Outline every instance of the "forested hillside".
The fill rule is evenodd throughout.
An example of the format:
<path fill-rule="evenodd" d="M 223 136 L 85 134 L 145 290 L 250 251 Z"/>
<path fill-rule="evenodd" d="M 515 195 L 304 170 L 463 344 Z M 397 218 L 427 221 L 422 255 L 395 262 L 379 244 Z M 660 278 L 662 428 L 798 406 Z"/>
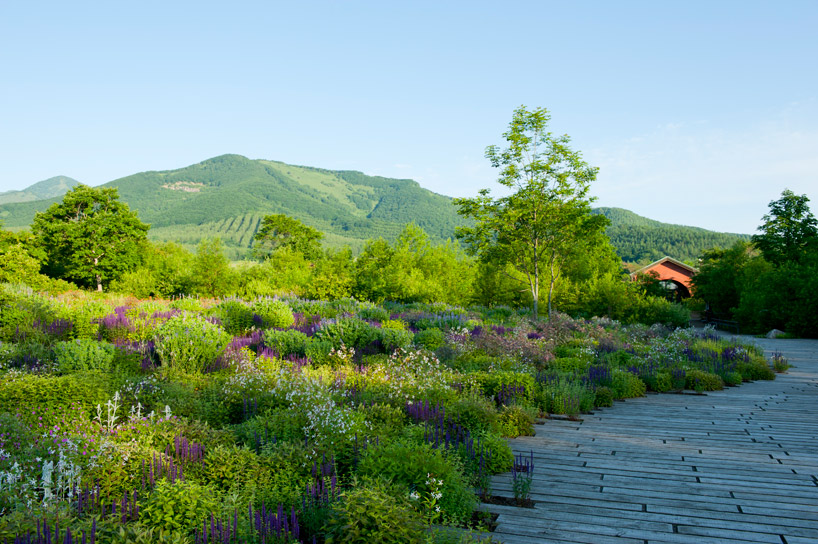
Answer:
<path fill-rule="evenodd" d="M 604 215 L 612 222 L 606 231 L 622 260 L 626 262 L 646 264 L 668 255 L 678 260 L 695 263 L 705 250 L 715 247 L 729 247 L 739 240 L 749 240 L 749 235 L 725 233 L 720 233 L 700 228 L 664 223 L 646 218 L 624 209 L 602 207 L 593 211 Z"/>
<path fill-rule="evenodd" d="M 6 204 L 22 202 L 27 202 L 60 197 L 73 187 L 80 183 L 78 181 L 66 176 L 57 176 L 38 182 L 20 191 L 8 191 L 0 193 L 0 204 Z"/>
<path fill-rule="evenodd" d="M 407 222 L 413 221 L 420 226 L 436 241 L 454 237 L 454 227 L 462 223 L 449 198 L 424 189 L 415 181 L 369 176 L 353 171 L 337 171 L 290 165 L 275 161 L 253 160 L 237 155 L 223 155 L 182 169 L 139 173 L 107 183 L 104 187 L 117 187 L 122 200 L 139 212 L 140 219 L 151 224 L 150 238 L 157 240 L 176 241 L 193 248 L 202 238 L 220 236 L 231 259 L 246 255 L 261 218 L 266 214 L 282 213 L 296 218 L 326 234 L 326 245 L 338 247 L 346 244 L 359 251 L 367 239 L 380 237 L 394 240 Z M 36 211 L 43 211 L 56 199 L 0 206 L 0 217 L 8 227 L 23 227 L 29 225 Z"/>
<path fill-rule="evenodd" d="M 234 260 L 246 257 L 263 215 L 282 213 L 295 218 L 325 233 L 324 244 L 330 247 L 350 246 L 356 254 L 368 239 L 380 237 L 394 241 L 407 222 L 413 222 L 424 229 L 435 242 L 452 238 L 456 226 L 464 224 L 450 198 L 424 189 L 415 181 L 370 176 L 354 171 L 335 171 L 265 160 L 253 160 L 237 155 L 223 155 L 177 170 L 143 172 L 106 183 L 103 187 L 117 187 L 122 200 L 139 213 L 140 220 L 152 225 L 148 235 L 152 240 L 177 242 L 193 250 L 203 238 L 220 237 L 227 256 Z M 682 261 L 694 262 L 706 250 L 715 246 L 728 247 L 739 239 L 748 240 L 750 236 L 714 232 L 699 228 L 668 224 L 646 218 L 621 208 L 597 208 L 612 222 L 606 231 L 623 262 L 646 263 L 667 255 Z M 35 213 L 46 209 L 78 182 L 59 175 L 23 190 L 0 194 L 0 219 L 8 228 L 19 229 L 29 226 Z"/>

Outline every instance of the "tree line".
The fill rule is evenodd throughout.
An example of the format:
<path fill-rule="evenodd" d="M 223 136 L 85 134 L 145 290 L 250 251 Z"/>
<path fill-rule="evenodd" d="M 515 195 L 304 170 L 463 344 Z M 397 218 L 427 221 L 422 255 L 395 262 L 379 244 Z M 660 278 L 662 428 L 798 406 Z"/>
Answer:
<path fill-rule="evenodd" d="M 531 111 L 517 108 L 504 138 L 508 147 L 488 146 L 486 156 L 499 171 L 498 182 L 513 193 L 495 199 L 486 188 L 475 198 L 455 199 L 456 211 L 470 223 L 457 231 L 459 241 L 435 242 L 420 224 L 409 222 L 395 239 L 369 238 L 357 258 L 349 247 L 325 248 L 325 233 L 284 214 L 265 215 L 255 226 L 251 259 L 231 263 L 219 238 L 204 238 L 193 252 L 173 242 L 151 242 L 147 236 L 149 227 L 118 198 L 117 189 L 77 186 L 46 211 L 37 214 L 29 232 L 0 231 L 0 281 L 25 283 L 38 290 L 63 291 L 73 288 L 107 289 L 140 297 L 225 296 L 261 297 L 288 294 L 315 299 L 354 298 L 376 302 L 443 302 L 462 305 L 531 307 L 535 319 L 544 305 L 549 315 L 556 310 L 579 316 L 606 316 L 626 322 L 687 324 L 689 313 L 653 280 L 630 282 L 621 260 L 605 231 L 610 221 L 591 211 L 588 191 L 597 174 L 570 145 L 569 136 L 555 136 L 547 130 L 550 114 L 543 108 Z M 773 202 L 757 235 L 728 249 L 713 248 L 702 254 L 694 301 L 718 317 L 737 319 L 751 332 L 776 327 L 801 335 L 818 336 L 818 236 L 807 198 L 785 191 L 780 200 Z"/>
<path fill-rule="evenodd" d="M 698 274 L 693 280 L 698 297 L 709 304 L 709 310 L 717 317 L 737 320 L 746 332 L 763 333 L 775 328 L 799 336 L 818 337 L 818 221 L 809 209 L 807 197 L 785 189 L 780 199 L 770 203 L 770 211 L 762 219 L 758 234 L 754 235 L 750 242 L 739 241 L 729 248 L 714 248 L 704 253 Z"/>

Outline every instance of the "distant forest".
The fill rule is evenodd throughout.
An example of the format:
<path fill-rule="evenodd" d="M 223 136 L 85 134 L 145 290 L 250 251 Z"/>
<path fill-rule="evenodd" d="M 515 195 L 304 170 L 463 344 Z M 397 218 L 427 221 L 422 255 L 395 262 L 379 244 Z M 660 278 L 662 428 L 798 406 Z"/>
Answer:
<path fill-rule="evenodd" d="M 667 256 L 695 265 L 704 252 L 712 247 L 728 248 L 740 240 L 749 241 L 749 235 L 716 232 L 694 227 L 669 224 L 645 218 L 627 210 L 616 208 L 599 208 L 594 211 L 605 215 L 612 222 L 606 232 L 620 257 L 624 262 L 646 264 Z"/>
<path fill-rule="evenodd" d="M 464 224 L 464 219 L 456 214 L 451 198 L 428 191 L 413 181 L 370 176 L 354 171 L 336 171 L 263 160 L 251 160 L 238 155 L 223 155 L 177 170 L 138 173 L 103 185 L 118 188 L 121 199 L 139 213 L 140 219 L 152 225 L 148 235 L 154 241 L 173 241 L 193 252 L 203 239 L 220 237 L 226 257 L 240 261 L 250 255 L 252 240 L 264 215 L 279 213 L 287 214 L 324 233 L 324 244 L 331 248 L 350 247 L 355 255 L 361 252 L 367 240 L 381 237 L 390 242 L 395 241 L 407 223 L 412 222 L 424 229 L 434 242 L 453 239 L 456 227 Z M 621 259 L 627 263 L 645 264 L 667 255 L 694 265 L 705 251 L 714 247 L 729 247 L 739 240 L 749 241 L 749 236 L 714 232 L 699 228 L 661 223 L 620 208 L 597 208 L 612 222 L 606 231 Z M 13 230 L 27 228 L 37 211 L 44 211 L 51 203 L 60 201 L 62 196 L 77 181 L 61 176 L 34 185 L 25 190 L 0 194 L 0 221 Z"/>

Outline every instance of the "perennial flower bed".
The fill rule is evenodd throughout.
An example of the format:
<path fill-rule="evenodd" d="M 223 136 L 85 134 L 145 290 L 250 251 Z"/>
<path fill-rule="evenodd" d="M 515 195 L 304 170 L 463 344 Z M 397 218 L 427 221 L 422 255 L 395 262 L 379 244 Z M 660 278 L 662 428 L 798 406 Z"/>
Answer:
<path fill-rule="evenodd" d="M 455 542 L 454 533 L 429 531 L 431 525 L 473 526 L 479 495 L 490 496 L 490 475 L 512 471 L 530 478 L 534 460 L 515 460 L 504 438 L 533 433 L 535 418 L 553 413 L 575 417 L 623 398 L 687 389 L 701 392 L 775 376 L 757 349 L 720 338 L 711 331 L 621 325 L 608 319 L 576 320 L 560 314 L 536 324 L 509 308 L 459 308 L 442 305 L 376 305 L 349 300 L 328 302 L 293 299 L 148 301 L 80 295 L 49 298 L 18 286 L 1 285 L 0 300 L 0 542 L 316 542 Z"/>

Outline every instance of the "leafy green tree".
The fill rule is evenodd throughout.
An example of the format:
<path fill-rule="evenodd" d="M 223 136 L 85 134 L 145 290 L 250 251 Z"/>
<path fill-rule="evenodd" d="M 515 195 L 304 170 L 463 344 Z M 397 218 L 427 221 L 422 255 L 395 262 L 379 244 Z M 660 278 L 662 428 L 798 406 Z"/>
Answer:
<path fill-rule="evenodd" d="M 31 229 L 45 255 L 44 271 L 50 276 L 65 279 L 86 286 L 95 286 L 98 291 L 102 290 L 104 284 L 118 278 L 124 273 L 138 266 L 140 244 L 145 240 L 149 226 L 139 220 L 137 214 L 129 209 L 128 205 L 119 201 L 117 188 L 92 188 L 81 184 L 65 194 L 61 203 L 52 204 L 46 211 L 36 214 Z"/>
<path fill-rule="evenodd" d="M 752 236 L 753 243 L 762 253 L 765 259 L 776 265 L 780 265 L 786 262 L 799 262 L 807 252 L 818 250 L 818 222 L 811 212 L 808 206 L 809 199 L 804 195 L 795 195 L 791 190 L 785 190 L 780 199 L 769 203 L 770 213 L 763 216 L 764 223 L 759 227 L 760 234 Z"/>
<path fill-rule="evenodd" d="M 230 262 L 224 254 L 220 238 L 212 239 L 203 239 L 198 246 L 196 255 L 193 259 L 190 283 L 196 294 L 214 297 L 219 297 L 231 294 L 235 288 L 236 276 L 230 267 Z"/>
<path fill-rule="evenodd" d="M 700 259 L 699 271 L 691 280 L 694 287 L 695 296 L 709 304 L 711 310 L 716 317 L 725 318 L 731 318 L 741 299 L 744 281 L 744 270 L 754 253 L 747 242 L 739 241 L 729 249 L 714 248 L 705 252 Z"/>
<path fill-rule="evenodd" d="M 463 304 L 467 302 L 471 294 L 473 271 L 472 263 L 451 243 L 436 245 L 431 243 L 426 232 L 415 224 L 409 223 L 392 246 L 383 239 L 370 240 L 356 261 L 356 283 L 354 293 L 356 297 L 380 302 L 384 300 L 403 302 L 431 302 L 436 301 Z"/>
<path fill-rule="evenodd" d="M 478 197 L 455 199 L 461 216 L 475 220 L 475 226 L 458 228 L 457 235 L 467 243 L 468 251 L 486 261 L 511 264 L 526 277 L 532 297 L 534 318 L 538 317 L 541 277 L 548 278 L 548 314 L 552 314 L 552 299 L 555 286 L 560 274 L 561 264 L 580 242 L 603 230 L 608 222 L 604 216 L 591 214 L 590 203 L 594 200 L 587 195 L 591 182 L 595 180 L 598 170 L 583 161 L 580 154 L 570 149 L 568 135 L 557 137 L 546 131 L 550 116 L 544 107 L 529 112 L 523 105 L 515 111 L 507 132 L 503 135 L 509 145 L 505 150 L 489 145 L 485 154 L 494 168 L 501 168 L 498 183 L 517 192 L 505 197 L 492 198 L 488 189 L 481 190 Z"/>
<path fill-rule="evenodd" d="M 266 215 L 262 220 L 260 227 L 254 238 L 255 242 L 254 251 L 256 255 L 262 258 L 268 257 L 278 250 L 285 247 L 300 252 L 309 260 L 319 259 L 322 255 L 321 239 L 325 236 L 319 231 L 304 224 L 300 221 L 283 214 Z"/>

